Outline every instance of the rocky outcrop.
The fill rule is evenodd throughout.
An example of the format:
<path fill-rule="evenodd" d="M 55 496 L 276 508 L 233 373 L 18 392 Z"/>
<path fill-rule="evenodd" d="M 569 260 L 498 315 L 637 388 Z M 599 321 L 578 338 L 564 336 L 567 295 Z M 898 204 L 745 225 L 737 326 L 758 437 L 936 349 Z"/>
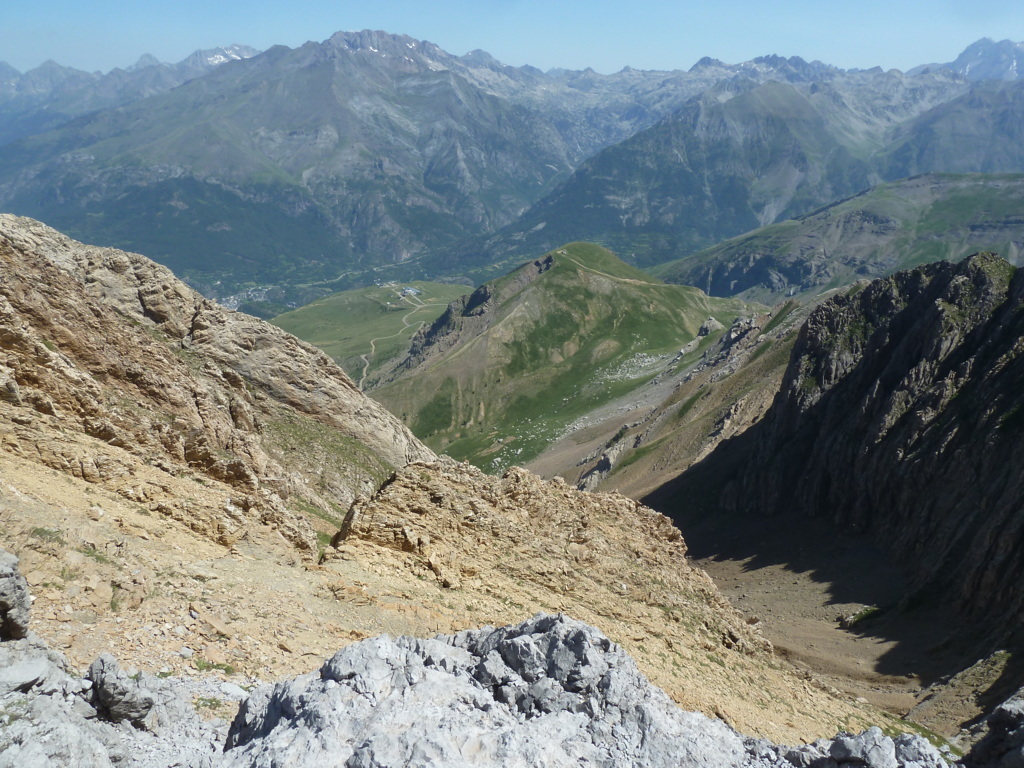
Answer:
<path fill-rule="evenodd" d="M 649 768 L 757 766 L 767 768 L 862 766 L 872 768 L 940 768 L 947 765 L 936 749 L 918 736 L 902 736 L 894 742 L 877 728 L 795 749 L 741 736 L 723 722 L 678 709 L 663 692 L 648 683 L 629 656 L 595 629 L 565 616 L 539 615 L 516 626 L 476 630 L 428 640 L 380 637 L 342 649 L 315 673 L 256 690 L 240 709 L 227 738 L 224 766 L 263 766 L 321 764 L 374 767 L 395 765 L 498 766 L 642 766 Z"/>
<path fill-rule="evenodd" d="M 677 709 L 663 693 L 649 685 L 629 657 L 593 629 L 565 617 L 539 616 L 515 627 L 482 630 L 428 640 L 383 637 L 365 641 L 335 654 L 317 673 L 255 692 L 241 709 L 228 736 L 225 766 L 266 766 L 286 764 L 320 764 L 329 759 L 340 765 L 380 766 L 417 764 L 531 766 L 536 764 L 614 766 L 741 765 L 743 740 L 723 723 Z"/>
<path fill-rule="evenodd" d="M 23 639 L 28 633 L 30 599 L 27 582 L 18 570 L 18 558 L 0 549 L 0 641 Z"/>
<path fill-rule="evenodd" d="M 295 495 L 324 510 L 349 503 L 357 493 L 371 492 L 394 467 L 434 456 L 386 410 L 364 396 L 324 353 L 257 319 L 225 309 L 194 292 L 162 267 L 136 254 L 82 245 L 32 220 L 0 214 L 0 413 L 0 445 L 5 450 L 110 488 L 131 499 L 226 541 L 251 522 L 268 523 L 301 548 L 315 550 L 315 538 L 309 523 L 289 510 L 288 497 Z M 197 474 L 225 489 L 211 511 L 189 508 L 155 482 L 141 482 L 139 465 L 145 463 L 174 475 Z M 92 439 L 88 447 L 69 439 L 69 432 Z"/>
<path fill-rule="evenodd" d="M 573 489 L 560 479 L 545 481 L 521 468 L 513 468 L 497 479 L 468 464 L 443 459 L 432 463 L 413 463 L 395 473 L 374 497 L 359 499 L 352 506 L 326 558 L 341 556 L 346 545 L 360 540 L 411 554 L 410 567 L 445 588 L 457 589 L 472 583 L 476 574 L 493 571 L 520 582 L 569 597 L 576 607 L 616 616 L 621 595 L 631 594 L 642 603 L 659 606 L 660 624 L 665 614 L 698 618 L 716 644 L 752 655 L 766 651 L 771 646 L 727 604 L 706 574 L 686 563 L 686 546 L 678 529 L 665 517 L 625 497 L 614 494 L 590 494 Z M 642 573 L 632 567 L 642 551 L 645 565 Z M 642 619 L 635 617 L 634 632 L 640 629 Z"/>
<path fill-rule="evenodd" d="M 390 380 L 405 372 L 441 358 L 444 353 L 457 345 L 484 333 L 496 320 L 494 309 L 509 297 L 521 291 L 554 265 L 554 257 L 550 254 L 543 258 L 526 263 L 502 280 L 483 284 L 471 293 L 450 302 L 440 317 L 428 326 L 423 326 L 412 339 L 409 352 L 396 366 Z"/>
<path fill-rule="evenodd" d="M 864 766 L 868 768 L 945 768 L 940 754 L 920 737 L 904 735 L 893 741 L 876 728 L 792 748 L 742 736 L 723 721 L 679 709 L 664 692 L 649 683 L 630 656 L 596 629 L 564 615 L 538 615 L 517 625 L 467 631 L 431 639 L 376 637 L 344 648 L 324 663 L 319 671 L 256 689 L 242 704 L 229 730 L 199 719 L 184 697 L 194 688 L 188 681 L 126 673 L 108 653 L 95 660 L 84 679 L 73 676 L 65 659 L 34 637 L 0 643 L 0 764 L 3 768 L 72 765 L 131 766 L 135 768 L 310 765 L 369 766 L 416 765 L 533 766 L 743 766 L 769 768 Z"/>
<path fill-rule="evenodd" d="M 1021 764 L 1024 759 L 1024 689 L 1021 689 L 997 707 L 973 728 L 973 733 L 977 741 L 964 762 L 968 768 L 1008 768 Z"/>
<path fill-rule="evenodd" d="M 830 518 L 842 529 L 867 533 L 911 570 L 913 592 L 980 621 L 978 633 L 1007 634 L 1024 612 L 1024 550 L 1019 532 L 1024 522 L 1024 485 L 1017 470 L 1024 454 L 1024 276 L 999 257 L 983 252 L 959 264 L 939 263 L 896 274 L 826 302 L 810 315 L 796 342 L 781 389 L 765 419 L 734 444 L 720 446 L 719 461 L 741 454 L 742 470 L 722 495 L 724 505 L 763 516 L 791 512 Z M 702 470 L 699 465 L 690 471 L 697 478 Z"/>
<path fill-rule="evenodd" d="M 163 680 L 141 672 L 128 675 L 109 654 L 96 660 L 85 677 L 77 677 L 62 655 L 49 649 L 44 641 L 30 633 L 19 639 L 0 638 L 0 651 L 0 768 L 57 768 L 61 766 L 160 768 L 170 765 L 211 768 L 217 760 L 224 734 L 218 731 L 215 723 L 203 722 L 186 699 L 186 690 L 170 680 Z M 16 564 L 10 571 L 17 577 L 16 559 L 0 549 L 0 562 Z"/>

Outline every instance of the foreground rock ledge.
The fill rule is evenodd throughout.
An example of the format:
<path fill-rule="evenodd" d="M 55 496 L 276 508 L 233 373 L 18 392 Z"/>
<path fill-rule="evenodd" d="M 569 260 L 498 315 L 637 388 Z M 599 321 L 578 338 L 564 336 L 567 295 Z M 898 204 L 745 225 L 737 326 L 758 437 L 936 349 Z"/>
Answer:
<path fill-rule="evenodd" d="M 318 672 L 257 689 L 242 706 L 228 734 L 223 766 L 360 766 L 643 766 L 651 768 L 689 766 L 870 766 L 874 768 L 939 768 L 947 765 L 937 750 L 920 737 L 905 735 L 893 741 L 875 727 L 857 736 L 846 735 L 798 748 L 780 747 L 765 740 L 742 737 L 721 721 L 679 709 L 662 691 L 650 684 L 625 652 L 594 628 L 567 617 L 540 614 L 524 623 L 499 629 L 487 628 L 429 639 L 377 637 L 345 648 L 325 663 Z"/>
<path fill-rule="evenodd" d="M 377 637 L 346 647 L 324 663 L 319 671 L 255 689 L 243 702 L 229 730 L 199 719 L 189 702 L 196 682 L 123 671 L 111 655 L 100 656 L 83 679 L 74 675 L 63 657 L 30 632 L 17 639 L 7 632 L 0 641 L 0 768 L 47 768 L 54 766 L 233 768 L 436 766 L 547 766 L 761 768 L 949 768 L 939 751 L 921 737 L 905 734 L 891 740 L 878 727 L 793 748 L 742 736 L 721 721 L 678 708 L 665 693 L 648 682 L 629 655 L 595 628 L 563 615 L 540 614 L 518 625 L 467 631 L 431 639 Z M 1024 692 L 1019 692 L 984 724 L 984 738 L 961 765 L 973 768 L 1019 765 L 1024 749 Z M 19 615 L 19 633 L 27 626 L 29 595 L 17 570 L 17 559 L 0 550 L 6 592 L 4 612 Z"/>

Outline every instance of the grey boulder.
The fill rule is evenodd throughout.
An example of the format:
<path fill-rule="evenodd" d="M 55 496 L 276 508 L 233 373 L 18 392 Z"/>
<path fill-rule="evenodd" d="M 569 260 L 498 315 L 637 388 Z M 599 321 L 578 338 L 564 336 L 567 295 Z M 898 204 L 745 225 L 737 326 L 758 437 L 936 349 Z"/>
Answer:
<path fill-rule="evenodd" d="M 360 767 L 445 765 L 450 766 L 643 766 L 671 768 L 682 766 L 738 766 L 746 763 L 743 740 L 722 722 L 680 710 L 663 692 L 648 683 L 629 656 L 595 629 L 564 616 L 540 615 L 521 624 L 501 629 L 488 628 L 430 640 L 378 637 L 340 650 L 315 673 L 257 690 L 242 706 L 229 732 L 224 762 L 226 766 L 267 766 L 303 765 Z"/>
<path fill-rule="evenodd" d="M 0 549 L 0 641 L 18 640 L 27 636 L 29 628 L 30 597 L 27 582 L 18 570 L 18 557 Z"/>

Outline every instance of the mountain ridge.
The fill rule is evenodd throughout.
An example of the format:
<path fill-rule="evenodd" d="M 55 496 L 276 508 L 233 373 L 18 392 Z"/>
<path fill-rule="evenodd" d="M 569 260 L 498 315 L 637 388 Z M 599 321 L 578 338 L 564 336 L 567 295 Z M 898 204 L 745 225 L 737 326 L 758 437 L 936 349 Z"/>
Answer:
<path fill-rule="evenodd" d="M 865 532 L 908 567 L 913 579 L 900 608 L 939 604 L 972 619 L 965 642 L 986 645 L 1019 642 L 1014 623 L 1001 620 L 1020 611 L 1024 602 L 1016 590 L 1015 573 L 1019 566 L 1018 538 L 997 532 L 1017 529 L 1015 499 L 1021 494 L 1004 457 L 1016 455 L 1018 441 L 1020 307 L 1023 295 L 1021 272 L 993 254 L 979 253 L 958 264 L 940 262 L 879 279 L 825 302 L 812 312 L 796 341 L 779 394 L 761 422 L 649 498 L 664 512 L 680 488 L 697 486 L 731 461 L 749 462 L 750 469 L 705 502 L 710 507 L 738 510 L 739 501 L 754 516 L 824 515 L 842 529 Z"/>
<path fill-rule="evenodd" d="M 1012 264 L 1017 262 L 1024 244 L 1024 225 L 1018 213 L 1023 180 L 1020 175 L 928 174 L 885 183 L 797 219 L 775 223 L 721 243 L 680 260 L 659 265 L 651 271 L 666 281 L 700 286 L 711 295 L 738 295 L 768 303 L 792 296 L 808 296 L 844 284 L 885 275 L 903 268 L 940 259 L 957 261 L 966 253 L 988 250 L 1002 253 Z"/>
<path fill-rule="evenodd" d="M 224 297 L 256 285 L 329 284 L 336 289 L 387 277 L 406 280 L 462 272 L 462 282 L 479 283 L 493 261 L 520 261 L 566 242 L 596 239 L 643 263 L 818 206 L 869 186 L 876 179 L 863 157 L 886 129 L 968 89 L 969 81 L 947 70 L 910 76 L 893 71 L 846 71 L 793 57 L 765 56 L 736 66 L 704 61 L 689 72 L 646 72 L 627 68 L 613 75 L 507 66 L 480 52 L 454 57 L 431 43 L 381 32 L 342 33 L 292 49 L 279 45 L 253 57 L 223 65 L 170 91 L 75 118 L 49 133 L 36 133 L 0 148 L 0 205 L 45 219 L 81 238 L 145 251 L 167 263 L 206 293 Z M 690 216 L 680 184 L 640 179 L 596 193 L 604 215 L 558 202 L 561 186 L 585 159 L 665 121 L 701 93 L 707 110 L 735 109 L 749 99 L 748 118 L 763 110 L 764 120 L 742 127 L 733 119 L 728 130 L 750 134 L 743 147 L 691 137 L 692 150 L 730 153 L 749 168 L 737 176 L 695 160 L 690 171 L 698 194 L 706 175 L 717 194 L 702 199 L 699 217 Z M 786 84 L 810 100 L 829 135 L 806 125 L 785 125 L 770 108 L 774 100 L 799 105 L 770 83 Z M 627 237 L 600 224 L 609 218 L 626 222 Z M 529 208 L 542 202 L 560 215 L 539 217 Z M 558 231 L 564 215 L 587 226 Z M 763 131 L 775 137 L 765 147 L 752 139 Z M 524 211 L 524 222 L 502 231 Z M 747 191 L 750 174 L 763 177 Z M 272 243 L 293 243 L 286 253 Z"/>
<path fill-rule="evenodd" d="M 413 338 L 408 355 L 372 389 L 375 396 L 405 418 L 417 435 L 450 454 L 498 470 L 533 458 L 554 436 L 569 428 L 572 421 L 672 369 L 681 358 L 680 348 L 695 340 L 702 325 L 714 314 L 729 323 L 747 308 L 741 302 L 710 299 L 694 288 L 666 285 L 628 265 L 603 248 L 587 243 L 570 243 L 531 261 L 450 304 L 434 324 L 422 327 Z"/>

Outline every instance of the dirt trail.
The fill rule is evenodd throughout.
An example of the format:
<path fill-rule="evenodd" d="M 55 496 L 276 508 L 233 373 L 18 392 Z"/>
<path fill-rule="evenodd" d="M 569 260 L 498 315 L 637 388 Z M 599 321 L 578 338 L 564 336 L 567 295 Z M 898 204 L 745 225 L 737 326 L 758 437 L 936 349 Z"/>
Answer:
<path fill-rule="evenodd" d="M 376 342 L 382 340 L 399 336 L 403 334 L 413 325 L 417 326 L 414 333 L 424 325 L 426 321 L 419 321 L 415 323 L 409 322 L 408 318 L 422 309 L 432 307 L 448 305 L 437 302 L 428 304 L 418 300 L 414 301 L 412 297 L 396 292 L 396 296 L 413 306 L 412 310 L 402 317 L 403 328 L 396 332 L 387 336 L 377 337 L 370 340 L 371 352 L 360 355 L 360 358 L 363 362 L 363 368 L 357 386 L 362 391 L 372 357 L 376 356 Z"/>
<path fill-rule="evenodd" d="M 583 269 L 592 273 L 623 283 L 653 287 L 657 285 L 657 283 L 629 278 L 625 278 L 613 275 L 590 267 L 567 255 L 566 251 L 558 251 L 559 255 Z"/>

